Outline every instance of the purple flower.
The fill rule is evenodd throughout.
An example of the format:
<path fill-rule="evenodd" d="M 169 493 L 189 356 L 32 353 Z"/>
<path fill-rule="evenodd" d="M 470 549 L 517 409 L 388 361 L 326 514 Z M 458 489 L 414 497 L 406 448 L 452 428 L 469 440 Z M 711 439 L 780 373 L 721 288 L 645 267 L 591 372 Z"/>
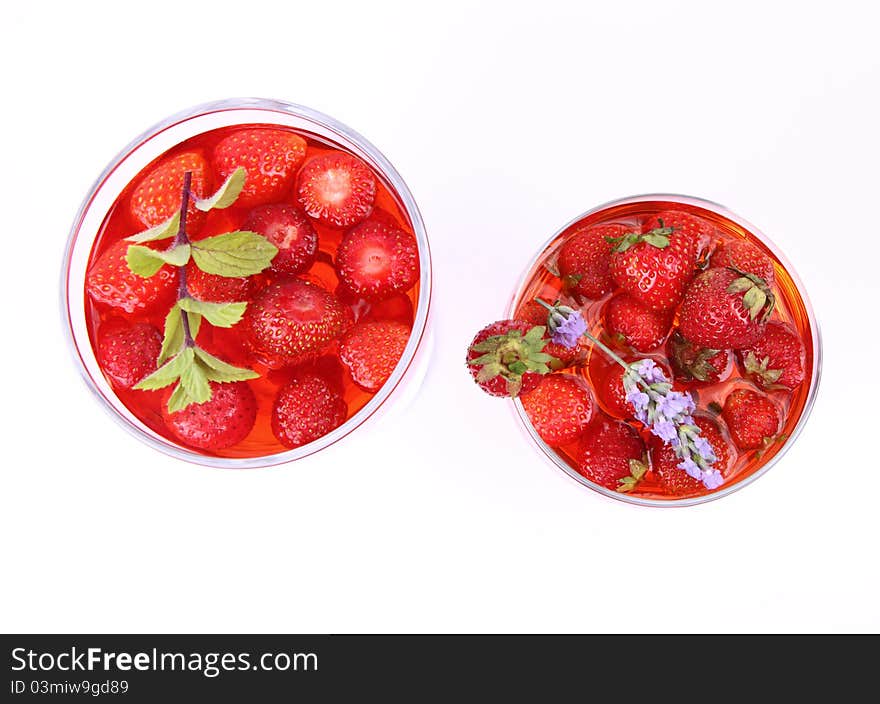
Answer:
<path fill-rule="evenodd" d="M 694 402 L 690 395 L 676 391 L 670 391 L 664 396 L 660 396 L 657 401 L 657 408 L 660 413 L 670 418 L 685 414 L 690 411 L 694 410 Z"/>
<path fill-rule="evenodd" d="M 677 439 L 677 427 L 673 422 L 662 416 L 655 421 L 651 430 L 654 435 L 666 442 L 670 442 L 675 439 Z"/>
<path fill-rule="evenodd" d="M 705 437 L 698 435 L 693 440 L 693 445 L 699 455 L 705 460 L 709 462 L 714 462 L 717 458 L 713 448 L 709 442 Z"/>
<path fill-rule="evenodd" d="M 658 367 L 652 359 L 647 358 L 640 361 L 635 368 L 640 377 L 648 384 L 667 381 L 662 369 Z"/>
<path fill-rule="evenodd" d="M 626 401 L 632 405 L 634 409 L 636 418 L 643 422 L 647 420 L 647 410 L 650 400 L 649 396 L 636 386 L 632 386 L 627 392 L 626 397 Z"/>
<path fill-rule="evenodd" d="M 723 483 L 723 479 L 719 470 L 715 469 L 703 470 L 701 479 L 705 487 L 711 490 L 717 488 Z"/>
<path fill-rule="evenodd" d="M 703 470 L 689 457 L 685 457 L 682 462 L 677 465 L 677 467 L 685 471 L 690 476 L 695 479 L 702 479 Z"/>
<path fill-rule="evenodd" d="M 552 326 L 551 339 L 554 343 L 560 344 L 567 348 L 573 348 L 577 346 L 579 340 L 587 329 L 587 325 L 583 317 L 579 311 L 572 311 L 566 315 L 560 315 L 561 320 Z"/>

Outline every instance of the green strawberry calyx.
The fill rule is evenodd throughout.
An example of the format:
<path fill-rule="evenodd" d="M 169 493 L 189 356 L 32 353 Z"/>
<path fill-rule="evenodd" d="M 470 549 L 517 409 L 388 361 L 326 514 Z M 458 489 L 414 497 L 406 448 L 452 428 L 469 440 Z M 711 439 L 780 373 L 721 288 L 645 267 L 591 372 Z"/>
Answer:
<path fill-rule="evenodd" d="M 765 280 L 755 274 L 744 272 L 734 267 L 726 267 L 731 271 L 740 275 L 730 283 L 727 289 L 727 293 L 736 294 L 742 293 L 742 303 L 752 320 L 759 319 L 762 324 L 768 320 L 775 307 L 775 296 Z"/>
<path fill-rule="evenodd" d="M 783 374 L 783 370 L 769 368 L 770 361 L 768 355 L 759 360 L 753 351 L 749 351 L 742 360 L 747 374 L 761 379 L 765 385 L 770 386 L 775 385 Z"/>
<path fill-rule="evenodd" d="M 613 249 L 614 252 L 624 252 L 637 244 L 643 242 L 660 249 L 668 247 L 670 242 L 670 237 L 673 233 L 675 228 L 664 225 L 662 220 L 658 220 L 659 226 L 645 233 L 629 232 L 619 237 L 605 237 L 606 242 L 616 245 Z"/>
<path fill-rule="evenodd" d="M 720 351 L 712 348 L 696 348 L 676 331 L 670 340 L 670 350 L 672 359 L 678 370 L 688 377 L 703 382 L 707 381 L 711 375 L 721 372 L 709 361 Z"/>
<path fill-rule="evenodd" d="M 622 477 L 618 479 L 619 485 L 616 490 L 621 493 L 628 493 L 635 489 L 648 470 L 647 462 L 644 460 L 629 459 L 629 475 Z"/>
<path fill-rule="evenodd" d="M 248 380 L 260 376 L 250 369 L 233 366 L 203 350 L 195 341 L 203 321 L 215 327 L 231 328 L 241 319 L 247 306 L 246 302 L 215 303 L 196 299 L 188 291 L 186 269 L 190 259 L 202 272 L 223 277 L 238 278 L 258 273 L 269 266 L 278 249 L 260 234 L 248 231 L 230 232 L 192 242 L 187 235 L 187 213 L 191 201 L 196 209 L 205 212 L 229 207 L 236 201 L 244 186 L 247 174 L 244 168 L 238 167 L 212 196 L 202 199 L 192 193 L 192 172 L 184 173 L 180 209 L 166 221 L 125 239 L 130 242 L 126 256 L 127 267 L 136 275 L 146 278 L 156 275 L 164 265 L 178 268 L 178 297 L 165 319 L 164 335 L 156 370 L 139 381 L 133 388 L 139 390 L 156 390 L 175 385 L 167 404 L 170 414 L 194 404 L 203 404 L 212 398 L 211 382 L 224 383 Z M 166 250 L 154 249 L 146 244 L 174 238 Z"/>
<path fill-rule="evenodd" d="M 518 329 L 511 330 L 504 334 L 491 336 L 469 348 L 480 355 L 468 363 L 472 366 L 479 367 L 476 382 L 487 382 L 499 376 L 506 380 L 508 394 L 512 397 L 517 397 L 522 387 L 522 376 L 526 373 L 531 372 L 543 375 L 551 372 L 549 365 L 555 359 L 550 355 L 542 351 L 549 340 L 544 339 L 546 326 L 534 326 L 524 334 Z"/>

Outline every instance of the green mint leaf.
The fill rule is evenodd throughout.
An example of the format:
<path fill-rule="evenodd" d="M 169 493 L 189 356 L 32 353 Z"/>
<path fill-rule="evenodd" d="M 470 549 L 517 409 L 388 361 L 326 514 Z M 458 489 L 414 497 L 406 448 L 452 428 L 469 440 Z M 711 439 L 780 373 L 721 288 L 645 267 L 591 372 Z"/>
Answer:
<path fill-rule="evenodd" d="M 224 209 L 232 205 L 236 200 L 240 194 L 245 184 L 247 173 L 243 167 L 238 167 L 233 172 L 213 195 L 203 199 L 195 198 L 193 202 L 197 209 L 205 212 L 215 209 Z"/>
<path fill-rule="evenodd" d="M 247 368 L 240 368 L 229 364 L 212 355 L 200 348 L 196 347 L 194 351 L 196 356 L 203 367 L 206 375 L 209 381 L 224 382 L 244 381 L 250 379 L 259 378 L 258 374 Z"/>
<path fill-rule="evenodd" d="M 185 311 L 203 316 L 208 322 L 217 327 L 229 328 L 236 324 L 241 318 L 247 306 L 247 302 L 219 303 L 205 302 L 190 297 L 186 297 L 177 302 L 181 309 Z"/>
<path fill-rule="evenodd" d="M 179 383 L 168 400 L 168 411 L 171 413 L 175 413 L 184 409 L 196 401 L 190 397 L 182 384 Z"/>
<path fill-rule="evenodd" d="M 164 335 L 161 349 L 156 365 L 161 365 L 165 360 L 179 352 L 184 342 L 184 335 L 180 309 L 178 304 L 175 304 L 166 317 L 164 327 Z M 202 317 L 199 313 L 186 312 L 192 339 L 197 339 Z"/>
<path fill-rule="evenodd" d="M 146 377 L 136 384 L 133 388 L 139 390 L 157 390 L 168 386 L 178 380 L 186 368 L 193 365 L 194 361 L 194 354 L 192 348 L 186 348 L 154 372 Z"/>
<path fill-rule="evenodd" d="M 171 218 L 160 224 L 139 233 L 126 238 L 126 241 L 132 242 L 138 244 L 151 241 L 156 241 L 170 238 L 176 235 L 179 228 L 180 220 L 180 214 L 178 210 Z"/>
<path fill-rule="evenodd" d="M 185 265 L 190 257 L 190 245 L 182 244 L 165 251 L 156 250 L 140 245 L 130 245 L 127 251 L 126 258 L 129 269 L 134 273 L 146 278 L 153 276 L 165 263 L 178 267 Z"/>
<path fill-rule="evenodd" d="M 184 389 L 188 397 L 195 403 L 203 403 L 211 399 L 212 393 L 204 367 L 199 363 L 195 361 L 182 369 L 180 377 L 180 384 Z"/>
<path fill-rule="evenodd" d="M 278 249 L 264 237 L 254 232 L 246 231 L 234 231 L 192 243 L 192 257 L 198 267 L 206 273 L 229 277 L 243 277 L 258 273 L 269 266 L 273 257 L 277 254 Z"/>

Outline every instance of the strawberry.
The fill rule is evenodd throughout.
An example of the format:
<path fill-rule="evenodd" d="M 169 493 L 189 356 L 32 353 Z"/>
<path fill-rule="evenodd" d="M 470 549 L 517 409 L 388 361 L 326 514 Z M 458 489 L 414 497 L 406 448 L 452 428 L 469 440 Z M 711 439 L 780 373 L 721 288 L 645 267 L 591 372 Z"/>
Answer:
<path fill-rule="evenodd" d="M 611 299 L 606 305 L 604 311 L 605 325 L 610 335 L 620 342 L 642 352 L 647 352 L 661 345 L 668 334 L 672 321 L 671 312 L 651 309 L 630 295 L 622 294 Z"/>
<path fill-rule="evenodd" d="M 188 151 L 166 159 L 153 167 L 136 185 L 131 195 L 130 208 L 132 216 L 147 228 L 160 224 L 175 214 L 181 208 L 184 174 L 188 171 L 192 173 L 191 191 L 199 198 L 203 198 L 211 192 L 212 181 L 210 167 L 200 151 Z M 187 230 L 189 234 L 197 233 L 203 224 L 206 214 L 198 210 L 191 200 L 187 210 Z"/>
<path fill-rule="evenodd" d="M 221 179 L 225 179 L 239 167 L 245 168 L 247 174 L 244 186 L 236 202 L 236 206 L 246 208 L 281 200 L 292 187 L 297 170 L 304 160 L 307 144 L 302 137 L 282 129 L 260 127 L 237 130 L 220 141 L 214 149 L 214 162 Z"/>
<path fill-rule="evenodd" d="M 362 320 L 367 321 L 395 320 L 410 326 L 412 325 L 414 318 L 413 304 L 409 297 L 403 294 L 398 294 L 388 299 L 370 304 L 369 308 Z"/>
<path fill-rule="evenodd" d="M 153 277 L 145 278 L 134 273 L 129 269 L 126 259 L 129 243 L 122 240 L 111 245 L 89 269 L 86 278 L 86 289 L 93 301 L 124 310 L 126 313 L 145 312 L 171 305 L 177 293 L 178 279 L 177 268 L 165 264 Z"/>
<path fill-rule="evenodd" d="M 544 377 L 536 388 L 522 398 L 523 407 L 536 431 L 547 444 L 555 447 L 573 442 L 582 434 L 593 416 L 594 404 L 589 388 L 581 378 L 567 374 L 551 374 Z"/>
<path fill-rule="evenodd" d="M 294 276 L 308 270 L 316 261 L 318 246 L 318 234 L 307 216 L 293 206 L 280 204 L 258 206 L 250 212 L 242 228 L 262 235 L 278 248 L 278 252 L 272 260 L 270 270 L 281 275 Z"/>
<path fill-rule="evenodd" d="M 676 378 L 685 381 L 706 384 L 715 384 L 728 376 L 732 368 L 732 356 L 729 350 L 717 350 L 709 348 L 700 348 L 687 341 L 679 332 L 675 332 L 670 339 L 667 348 L 667 356 L 671 363 Z"/>
<path fill-rule="evenodd" d="M 728 268 L 711 268 L 698 275 L 687 289 L 679 313 L 679 330 L 686 339 L 698 346 L 717 350 L 746 348 L 754 344 L 763 334 L 765 325 L 775 305 L 775 297 L 763 280 L 751 274 L 738 272 Z"/>
<path fill-rule="evenodd" d="M 548 341 L 543 350 L 544 353 L 549 355 L 553 358 L 549 363 L 550 368 L 556 371 L 562 369 L 584 365 L 587 362 L 592 344 L 586 337 L 580 337 L 574 347 L 568 347 L 560 343 Z"/>
<path fill-rule="evenodd" d="M 255 423 L 257 408 L 255 396 L 249 385 L 245 382 L 220 383 L 210 382 L 212 396 L 209 401 L 199 404 L 192 404 L 177 412 L 169 413 L 167 409 L 167 399 L 162 405 L 162 413 L 166 425 L 173 434 L 184 443 L 195 448 L 211 451 L 226 449 L 240 442 L 249 434 Z M 169 388 L 165 396 L 170 396 L 173 388 Z"/>
<path fill-rule="evenodd" d="M 763 336 L 754 343 L 739 352 L 746 374 L 763 388 L 782 387 L 792 389 L 799 385 L 805 378 L 805 347 L 795 329 L 789 325 L 780 322 L 772 321 L 766 327 Z"/>
<path fill-rule="evenodd" d="M 354 382 L 361 388 L 370 392 L 377 392 L 388 379 L 399 361 L 408 342 L 411 330 L 409 325 L 394 321 L 359 323 L 350 328 L 342 337 L 340 341 L 339 358 L 348 369 Z"/>
<path fill-rule="evenodd" d="M 546 308 L 534 300 L 528 300 L 521 305 L 516 313 L 516 319 L 535 325 L 546 326 L 548 322 L 548 312 Z"/>
<path fill-rule="evenodd" d="M 280 443 L 290 448 L 296 448 L 322 437 L 341 425 L 345 421 L 348 411 L 347 405 L 340 392 L 335 386 L 321 375 L 313 372 L 300 372 L 295 374 L 292 380 L 279 391 L 273 406 L 271 423 L 272 431 Z"/>
<path fill-rule="evenodd" d="M 711 258 L 711 266 L 716 267 L 727 267 L 736 269 L 743 272 L 752 274 L 764 280 L 767 285 L 772 287 L 775 280 L 775 271 L 772 259 L 754 244 L 745 240 L 734 240 L 721 245 Z"/>
<path fill-rule="evenodd" d="M 517 320 L 502 320 L 494 323 L 482 329 L 473 340 L 467 351 L 467 364 L 473 378 L 484 391 L 490 395 L 515 397 L 529 393 L 540 383 L 542 376 L 550 371 L 547 365 L 551 357 L 542 352 L 547 342 L 542 338 L 546 328 Z"/>
<path fill-rule="evenodd" d="M 686 287 L 693 277 L 699 242 L 712 231 L 709 223 L 686 213 L 675 211 L 664 211 L 651 218 L 643 225 L 641 233 L 629 232 L 615 242 L 611 258 L 611 272 L 614 283 L 649 308 L 656 310 L 670 310 L 678 305 Z"/>
<path fill-rule="evenodd" d="M 721 415 L 727 424 L 731 436 L 736 446 L 742 450 L 755 449 L 768 444 L 778 434 L 782 420 L 780 410 L 768 396 L 749 389 L 736 389 L 727 396 Z"/>
<path fill-rule="evenodd" d="M 583 433 L 576 453 L 577 471 L 589 480 L 608 489 L 616 490 L 623 486 L 623 480 L 632 474 L 631 460 L 642 463 L 645 455 L 644 444 L 636 431 L 626 423 L 603 417 L 593 422 Z"/>
<path fill-rule="evenodd" d="M 369 301 L 378 301 L 408 290 L 419 280 L 419 261 L 418 248 L 415 238 L 407 232 L 371 221 L 367 221 L 347 231 L 342 238 L 336 254 L 336 270 L 343 285 L 355 295 Z"/>
<path fill-rule="evenodd" d="M 297 179 L 297 195 L 299 203 L 309 216 L 331 226 L 342 228 L 350 227 L 364 220 L 371 213 L 376 193 L 376 182 L 372 171 L 363 161 L 346 152 L 334 151 L 310 159 L 302 168 Z"/>
<path fill-rule="evenodd" d="M 161 350 L 162 336 L 158 329 L 147 323 L 130 324 L 117 318 L 105 323 L 99 328 L 97 336 L 96 354 L 98 362 L 103 372 L 115 384 L 123 388 L 131 388 L 144 377 L 156 370 L 156 361 Z"/>
<path fill-rule="evenodd" d="M 681 496 L 703 493 L 707 490 L 701 481 L 692 477 L 678 466 L 681 462 L 670 445 L 655 436 L 651 436 L 649 444 L 652 468 L 667 494 Z M 725 433 L 716 421 L 705 415 L 694 415 L 695 424 L 701 429 L 701 434 L 710 443 L 717 459 L 711 466 L 726 476 L 732 460 L 737 455 Z"/>
<path fill-rule="evenodd" d="M 201 301 L 221 303 L 247 301 L 252 297 L 254 288 L 254 281 L 252 277 L 227 277 L 206 273 L 197 267 L 191 260 L 186 267 L 186 278 L 187 288 L 191 296 Z"/>
<path fill-rule="evenodd" d="M 629 231 L 625 225 L 608 224 L 588 227 L 578 230 L 566 241 L 559 253 L 557 265 L 565 286 L 571 293 L 590 299 L 600 299 L 614 287 L 610 269 L 611 254 L 614 244 L 608 240 L 623 237 Z"/>
<path fill-rule="evenodd" d="M 351 323 L 351 312 L 339 302 L 335 296 L 316 284 L 295 279 L 272 285 L 260 292 L 248 306 L 240 323 L 245 337 L 253 355 L 268 366 L 274 368 L 296 363 L 316 356 L 332 341 L 338 338 Z"/>

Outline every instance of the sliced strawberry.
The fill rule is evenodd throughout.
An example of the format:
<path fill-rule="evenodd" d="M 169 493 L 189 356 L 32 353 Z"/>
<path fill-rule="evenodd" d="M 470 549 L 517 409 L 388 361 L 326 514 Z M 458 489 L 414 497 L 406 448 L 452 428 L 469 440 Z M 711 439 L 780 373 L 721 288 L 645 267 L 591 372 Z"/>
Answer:
<path fill-rule="evenodd" d="M 187 288 L 191 296 L 202 301 L 218 303 L 248 301 L 252 297 L 255 286 L 253 277 L 227 277 L 206 273 L 197 267 L 191 260 L 186 267 Z"/>
<path fill-rule="evenodd" d="M 145 312 L 171 305 L 177 293 L 178 279 L 177 268 L 165 264 L 153 277 L 144 278 L 134 273 L 129 269 L 126 259 L 129 243 L 122 240 L 111 245 L 89 269 L 86 279 L 86 291 L 95 302 L 121 309 L 128 313 Z"/>
<path fill-rule="evenodd" d="M 605 306 L 604 317 L 608 333 L 619 342 L 641 352 L 647 352 L 661 345 L 669 333 L 672 321 L 671 312 L 653 310 L 627 294 L 622 294 L 611 299 Z"/>
<path fill-rule="evenodd" d="M 130 209 L 134 218 L 148 228 L 162 223 L 179 211 L 182 203 L 182 190 L 185 173 L 189 171 L 192 175 L 191 191 L 200 199 L 211 193 L 212 181 L 210 167 L 200 151 L 189 151 L 168 158 L 151 167 L 134 188 L 130 203 Z M 187 210 L 187 231 L 191 234 L 197 233 L 203 224 L 206 214 L 196 209 L 191 201 Z"/>
<path fill-rule="evenodd" d="M 536 431 L 548 445 L 555 446 L 567 444 L 577 439 L 585 430 L 593 416 L 594 404 L 590 391 L 583 379 L 567 374 L 551 374 L 544 377 L 536 389 L 522 397 L 523 407 Z"/>
<path fill-rule="evenodd" d="M 467 351 L 467 364 L 473 378 L 484 391 L 492 396 L 511 397 L 521 396 L 530 392 L 540 383 L 543 374 L 551 371 L 547 365 L 551 358 L 542 352 L 547 341 L 534 333 L 529 334 L 536 326 L 517 320 L 502 320 L 485 327 L 476 335 Z"/>
<path fill-rule="evenodd" d="M 688 475 L 685 470 L 678 467 L 682 460 L 677 457 L 673 448 L 656 436 L 651 436 L 649 443 L 652 466 L 667 494 L 679 497 L 705 493 L 706 489 L 701 481 Z M 694 420 L 701 431 L 701 435 L 709 442 L 716 456 L 716 460 L 711 467 L 720 471 L 723 476 L 729 471 L 732 460 L 736 457 L 736 452 L 726 434 L 715 420 L 705 415 L 695 415 Z"/>
<path fill-rule="evenodd" d="M 612 250 L 614 246 L 608 239 L 620 238 L 630 230 L 626 226 L 617 224 L 608 224 L 588 227 L 574 233 L 566 242 L 560 251 L 557 264 L 566 288 L 574 294 L 590 299 L 599 299 L 611 290 L 614 284 L 610 268 Z"/>
<path fill-rule="evenodd" d="M 347 405 L 338 389 L 321 375 L 313 372 L 300 372 L 295 374 L 292 380 L 280 390 L 273 405 L 271 425 L 273 433 L 280 443 L 290 448 L 296 448 L 319 439 L 341 425 L 345 421 L 348 412 Z"/>
<path fill-rule="evenodd" d="M 729 376 L 732 366 L 732 353 L 728 350 L 719 350 L 698 347 L 689 342 L 680 333 L 676 332 L 671 337 L 667 346 L 667 354 L 677 379 L 693 383 L 706 384 L 714 384 Z"/>
<path fill-rule="evenodd" d="M 273 259 L 270 268 L 273 272 L 284 275 L 294 276 L 308 270 L 315 263 L 318 247 L 318 235 L 314 227 L 306 215 L 291 205 L 274 204 L 257 207 L 250 212 L 242 229 L 260 233 L 278 248 L 278 252 Z"/>
<path fill-rule="evenodd" d="M 355 384 L 367 391 L 374 392 L 378 391 L 388 379 L 399 361 L 408 342 L 411 330 L 409 325 L 394 321 L 358 323 L 348 330 L 340 340 L 339 358 L 348 369 Z"/>
<path fill-rule="evenodd" d="M 352 322 L 350 310 L 342 305 L 334 295 L 315 284 L 297 279 L 271 285 L 260 292 L 248 306 L 240 324 L 253 355 L 268 366 L 275 368 L 303 361 L 316 356 L 332 341 L 338 338 Z"/>
<path fill-rule="evenodd" d="M 350 227 L 364 220 L 371 213 L 376 193 L 376 182 L 372 171 L 364 162 L 352 155 L 344 152 L 335 151 L 311 158 L 302 168 L 297 180 L 297 192 L 299 203 L 308 215 L 328 225 L 341 228 Z"/>
<path fill-rule="evenodd" d="M 97 333 L 96 357 L 101 368 L 114 384 L 124 388 L 130 388 L 146 376 L 156 370 L 156 362 L 161 349 L 162 335 L 158 329 L 151 325 L 144 323 L 130 324 L 117 318 L 102 324 Z"/>
<path fill-rule="evenodd" d="M 734 443 L 742 450 L 757 449 L 771 442 L 779 432 L 782 420 L 781 412 L 774 402 L 766 395 L 747 389 L 735 389 L 725 400 L 722 415 L 727 425 Z"/>
<path fill-rule="evenodd" d="M 167 399 L 162 405 L 162 413 L 166 425 L 172 433 L 186 445 L 203 450 L 215 451 L 228 448 L 242 441 L 249 434 L 255 423 L 257 408 L 255 396 L 249 385 L 245 382 L 222 383 L 210 382 L 212 396 L 210 400 L 201 404 L 192 404 L 177 412 L 169 413 L 167 409 Z M 165 396 L 170 396 L 173 388 L 169 388 Z"/>
<path fill-rule="evenodd" d="M 336 254 L 336 270 L 343 285 L 355 295 L 369 301 L 378 301 L 406 291 L 414 286 L 419 276 L 419 261 L 418 248 L 415 238 L 409 233 L 371 221 L 367 221 L 347 231 L 343 237 Z"/>
<path fill-rule="evenodd" d="M 214 161 L 222 181 L 240 167 L 246 168 L 247 174 L 244 187 L 235 203 L 237 207 L 247 208 L 280 200 L 292 189 L 297 170 L 304 160 L 307 144 L 302 137 L 286 130 L 262 127 L 237 130 L 219 142 L 214 151 Z"/>
<path fill-rule="evenodd" d="M 644 444 L 636 431 L 627 424 L 601 416 L 586 429 L 581 437 L 577 452 L 577 471 L 589 480 L 606 488 L 614 490 L 620 489 L 622 485 L 621 480 L 631 476 L 631 460 L 642 462 L 645 455 Z"/>
<path fill-rule="evenodd" d="M 775 279 L 775 270 L 773 261 L 766 253 L 750 242 L 745 240 L 734 240 L 724 244 L 711 256 L 711 266 L 716 267 L 732 267 L 742 272 L 755 275 L 763 279 L 768 286 L 773 286 Z"/>
<path fill-rule="evenodd" d="M 740 355 L 746 374 L 763 388 L 781 387 L 791 389 L 802 383 L 805 377 L 805 363 L 806 353 L 804 344 L 797 332 L 792 326 L 776 321 L 771 321 L 767 326 L 762 336 L 753 344 L 741 350 Z"/>

